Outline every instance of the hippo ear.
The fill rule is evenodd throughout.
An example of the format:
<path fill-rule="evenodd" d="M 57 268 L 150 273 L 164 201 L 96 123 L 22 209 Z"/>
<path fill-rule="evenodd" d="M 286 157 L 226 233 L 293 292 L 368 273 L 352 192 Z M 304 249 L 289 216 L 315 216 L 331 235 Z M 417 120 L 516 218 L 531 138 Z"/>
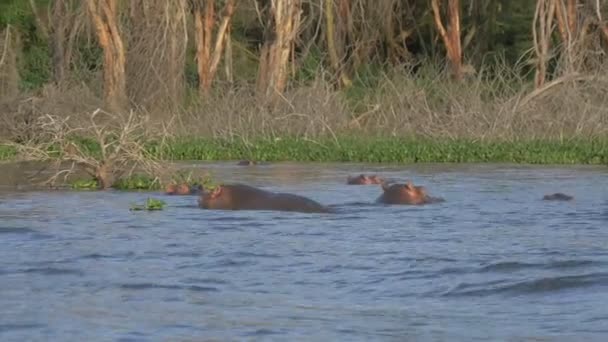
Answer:
<path fill-rule="evenodd" d="M 213 198 L 211 199 L 216 198 L 221 195 L 223 188 L 223 186 L 219 185 L 217 186 L 216 186 L 214 190 L 211 192 L 210 197 Z"/>
<path fill-rule="evenodd" d="M 409 190 L 413 190 L 414 188 L 413 184 L 412 182 L 408 180 L 406 184 L 405 183 L 404 187 Z"/>
<path fill-rule="evenodd" d="M 381 184 L 381 186 L 384 192 L 388 191 L 389 187 L 387 183 L 388 182 L 382 181 Z"/>

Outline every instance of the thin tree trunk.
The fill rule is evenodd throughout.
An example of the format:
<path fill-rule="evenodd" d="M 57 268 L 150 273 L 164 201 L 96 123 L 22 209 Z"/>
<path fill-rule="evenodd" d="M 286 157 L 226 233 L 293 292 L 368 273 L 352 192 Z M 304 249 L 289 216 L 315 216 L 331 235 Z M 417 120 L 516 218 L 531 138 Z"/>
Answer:
<path fill-rule="evenodd" d="M 66 19 L 67 7 L 64 0 L 56 0 L 53 4 L 51 16 L 52 16 L 52 33 L 50 41 L 51 52 L 53 64 L 53 78 L 55 83 L 59 84 L 64 80 L 66 69 L 69 64 L 66 54 L 64 43 L 66 40 Z"/>
<path fill-rule="evenodd" d="M 438 31 L 445 45 L 448 59 L 454 79 L 461 81 L 463 77 L 462 55 L 460 20 L 460 0 L 448 0 L 448 23 L 449 25 L 447 29 L 442 22 L 440 8 L 439 0 L 432 0 L 431 4 L 434 16 L 434 20 Z"/>
<path fill-rule="evenodd" d="M 257 85 L 258 91 L 266 96 L 271 97 L 284 92 L 287 83 L 289 58 L 292 53 L 295 40 L 299 31 L 301 12 L 301 0 L 271 0 L 270 19 L 273 25 L 271 34 L 267 35 L 265 43 L 261 50 L 260 62 Z"/>
<path fill-rule="evenodd" d="M 601 7 L 600 0 L 596 0 L 595 3 L 595 7 L 596 17 L 598 24 L 600 27 L 601 33 L 606 43 L 608 43 L 608 23 L 604 22 L 601 12 Z"/>
<path fill-rule="evenodd" d="M 555 15 L 556 8 L 554 0 L 537 0 L 537 4 L 533 20 L 533 37 L 534 47 L 537 59 L 535 75 L 535 87 L 540 88 L 545 84 L 547 71 L 547 63 L 549 58 L 550 40 L 553 30 L 553 18 Z"/>
<path fill-rule="evenodd" d="M 215 42 L 212 47 L 213 35 L 213 29 L 216 23 L 215 13 L 214 0 L 205 0 L 204 6 L 199 2 L 195 3 L 194 11 L 197 69 L 199 80 L 199 90 L 202 96 L 208 94 L 210 90 L 225 47 L 229 38 L 229 33 L 230 23 L 235 11 L 235 0 L 227 0 L 222 11 L 222 19 L 217 30 L 215 38 Z"/>
<path fill-rule="evenodd" d="M 327 45 L 330 61 L 335 73 L 337 74 L 342 86 L 348 87 L 353 83 L 346 74 L 345 72 L 343 63 L 340 61 L 344 59 L 338 56 L 338 52 L 335 39 L 336 35 L 336 27 L 334 19 L 334 11 L 333 0 L 323 0 L 325 4 L 326 33 Z"/>
<path fill-rule="evenodd" d="M 79 30 L 82 24 L 82 14 L 80 6 L 73 8 L 74 1 L 66 0 L 57 0 L 53 2 L 50 14 L 50 36 L 49 43 L 53 68 L 53 81 L 57 84 L 62 83 L 67 77 L 67 73 L 71 64 L 74 45 Z"/>
<path fill-rule="evenodd" d="M 555 15 L 557 23 L 557 27 L 560 33 L 563 45 L 563 51 L 565 55 L 566 69 L 571 72 L 575 70 L 575 57 L 576 49 L 575 45 L 581 36 L 578 31 L 578 17 L 576 4 L 576 0 L 567 0 L 565 5 L 563 0 L 553 0 L 555 3 Z"/>
<path fill-rule="evenodd" d="M 96 32 L 99 43 L 103 50 L 103 64 L 104 94 L 105 100 L 108 106 L 113 110 L 121 110 L 126 104 L 125 54 L 122 38 L 118 26 L 118 13 L 116 0 L 87 0 L 88 7 Z"/>
<path fill-rule="evenodd" d="M 224 57 L 224 63 L 225 75 L 226 79 L 231 85 L 234 83 L 233 68 L 233 57 L 231 35 L 231 27 L 229 26 L 226 32 L 225 42 Z"/>

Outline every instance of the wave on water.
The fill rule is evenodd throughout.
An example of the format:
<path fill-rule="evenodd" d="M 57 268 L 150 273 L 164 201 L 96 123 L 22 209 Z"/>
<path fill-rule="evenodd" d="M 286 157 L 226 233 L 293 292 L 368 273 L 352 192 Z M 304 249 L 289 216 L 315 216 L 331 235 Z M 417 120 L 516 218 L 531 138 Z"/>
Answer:
<path fill-rule="evenodd" d="M 5 227 L 0 227 L 0 234 L 21 234 L 34 233 L 38 233 L 38 231 L 28 228 Z"/>
<path fill-rule="evenodd" d="M 118 286 L 122 289 L 131 290 L 144 290 L 153 289 L 176 290 L 184 290 L 200 292 L 216 292 L 220 290 L 216 287 L 209 286 L 189 285 L 186 286 L 182 285 L 168 285 L 164 284 L 144 283 L 132 283 L 128 284 L 122 284 Z"/>
<path fill-rule="evenodd" d="M 506 261 L 493 263 L 482 266 L 477 271 L 481 273 L 486 272 L 506 272 L 515 271 L 533 268 L 542 269 L 559 269 L 583 267 L 594 266 L 603 266 L 608 263 L 589 260 L 554 260 L 544 263 L 530 263 L 511 261 Z"/>
<path fill-rule="evenodd" d="M 591 273 L 589 274 L 575 275 L 548 277 L 519 281 L 502 280 L 478 283 L 461 283 L 443 294 L 443 296 L 486 296 L 498 294 L 505 294 L 520 295 L 544 293 L 560 291 L 564 290 L 597 286 L 608 286 L 608 273 Z"/>
<path fill-rule="evenodd" d="M 42 267 L 40 268 L 32 268 L 12 270 L 0 270 L 0 275 L 5 274 L 38 274 L 46 276 L 63 275 L 69 275 L 84 276 L 85 272 L 75 269 L 62 268 L 46 267 Z"/>

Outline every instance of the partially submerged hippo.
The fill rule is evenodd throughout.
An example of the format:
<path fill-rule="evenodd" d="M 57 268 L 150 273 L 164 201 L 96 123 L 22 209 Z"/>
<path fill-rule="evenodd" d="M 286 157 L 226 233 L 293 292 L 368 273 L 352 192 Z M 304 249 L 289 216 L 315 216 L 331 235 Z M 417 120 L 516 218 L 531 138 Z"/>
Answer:
<path fill-rule="evenodd" d="M 389 186 L 385 183 L 382 183 L 383 194 L 377 199 L 377 203 L 392 204 L 401 204 L 418 205 L 439 202 L 443 202 L 443 198 L 437 198 L 429 196 L 424 186 L 415 186 L 409 181 L 405 184 L 393 184 Z"/>
<path fill-rule="evenodd" d="M 176 183 L 171 183 L 167 185 L 165 190 L 166 194 L 171 195 L 196 195 L 200 194 L 203 190 L 202 185 L 193 185 L 191 186 L 186 183 L 174 184 Z"/>
<path fill-rule="evenodd" d="M 358 176 L 349 176 L 347 179 L 347 184 L 352 185 L 363 185 L 382 184 L 384 180 L 376 175 L 367 175 L 361 174 Z"/>
<path fill-rule="evenodd" d="M 223 185 L 217 186 L 213 191 L 206 191 L 202 193 L 199 199 L 199 206 L 205 209 L 228 210 L 263 210 L 292 211 L 310 213 L 326 213 L 331 212 L 328 208 L 313 200 L 302 196 L 286 193 L 275 193 L 250 186 L 242 184 L 234 184 L 230 185 Z"/>
<path fill-rule="evenodd" d="M 242 160 L 237 163 L 238 166 L 251 166 L 260 165 L 264 165 L 266 164 L 265 162 L 261 162 L 252 160 Z"/>
<path fill-rule="evenodd" d="M 574 199 L 574 197 L 566 194 L 560 193 L 553 193 L 555 194 L 545 195 L 543 198 L 543 200 L 552 201 L 569 201 Z"/>

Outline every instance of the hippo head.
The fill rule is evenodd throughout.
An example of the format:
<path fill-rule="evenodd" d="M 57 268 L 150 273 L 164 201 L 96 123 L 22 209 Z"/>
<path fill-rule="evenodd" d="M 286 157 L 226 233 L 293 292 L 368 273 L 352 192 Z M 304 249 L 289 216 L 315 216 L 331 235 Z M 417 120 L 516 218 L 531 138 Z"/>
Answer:
<path fill-rule="evenodd" d="M 574 197 L 563 193 L 553 193 L 555 194 L 545 195 L 543 198 L 543 200 L 550 201 L 569 201 L 574 199 Z"/>
<path fill-rule="evenodd" d="M 203 189 L 202 185 L 197 185 L 189 186 L 188 184 L 184 183 L 177 184 L 173 183 L 170 184 L 166 186 L 166 194 L 171 195 L 189 195 L 196 194 L 202 192 Z"/>
<path fill-rule="evenodd" d="M 208 191 L 203 191 L 199 199 L 199 207 L 206 209 L 232 209 L 234 206 L 232 195 L 230 190 L 222 185 L 219 185 L 214 188 Z"/>
<path fill-rule="evenodd" d="M 425 186 L 415 186 L 409 181 L 405 184 L 394 184 L 389 186 L 383 182 L 382 185 L 385 197 L 389 203 L 402 204 L 421 204 L 426 203 L 428 199 L 428 195 Z"/>
<path fill-rule="evenodd" d="M 376 175 L 370 175 L 372 176 L 361 174 L 359 176 L 353 177 L 348 177 L 347 182 L 349 184 L 367 185 L 376 184 L 380 184 L 382 183 L 382 179 Z"/>
<path fill-rule="evenodd" d="M 190 188 L 187 184 L 183 183 L 178 184 L 172 183 L 167 185 L 166 189 L 166 193 L 170 195 L 185 195 L 190 194 Z"/>
<path fill-rule="evenodd" d="M 242 166 L 252 166 L 258 164 L 254 161 L 250 160 L 240 160 L 237 165 Z"/>

